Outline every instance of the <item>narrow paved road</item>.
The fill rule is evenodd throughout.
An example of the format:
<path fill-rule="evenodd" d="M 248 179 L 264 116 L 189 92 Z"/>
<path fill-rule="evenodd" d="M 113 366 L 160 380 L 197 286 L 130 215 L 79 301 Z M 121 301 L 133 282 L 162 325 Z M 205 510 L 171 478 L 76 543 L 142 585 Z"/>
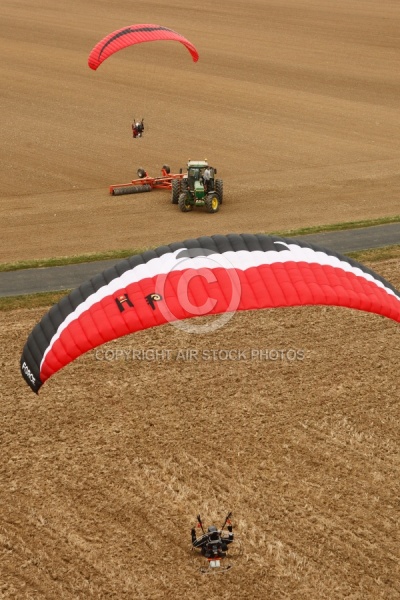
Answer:
<path fill-rule="evenodd" d="M 113 265 L 121 259 L 108 260 L 55 267 L 39 268 L 0 273 L 0 297 L 13 296 L 77 288 L 83 282 Z M 400 223 L 391 224 L 348 230 L 298 236 L 292 239 L 307 241 L 338 252 L 343 253 L 400 244 Z"/>

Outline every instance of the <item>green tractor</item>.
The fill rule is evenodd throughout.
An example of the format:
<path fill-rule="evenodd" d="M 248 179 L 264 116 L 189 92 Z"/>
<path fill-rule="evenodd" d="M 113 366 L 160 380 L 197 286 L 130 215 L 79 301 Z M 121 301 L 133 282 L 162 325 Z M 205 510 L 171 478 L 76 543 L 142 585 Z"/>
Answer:
<path fill-rule="evenodd" d="M 187 172 L 181 180 L 172 180 L 172 204 L 178 204 L 181 212 L 188 212 L 192 210 L 194 206 L 199 207 L 206 207 L 207 212 L 212 213 L 216 213 L 223 201 L 223 180 L 215 178 L 217 171 L 215 168 L 209 166 L 207 160 L 199 161 L 195 161 L 189 160 L 187 167 Z M 204 172 L 208 167 L 210 171 L 210 178 L 206 182 L 203 177 Z"/>

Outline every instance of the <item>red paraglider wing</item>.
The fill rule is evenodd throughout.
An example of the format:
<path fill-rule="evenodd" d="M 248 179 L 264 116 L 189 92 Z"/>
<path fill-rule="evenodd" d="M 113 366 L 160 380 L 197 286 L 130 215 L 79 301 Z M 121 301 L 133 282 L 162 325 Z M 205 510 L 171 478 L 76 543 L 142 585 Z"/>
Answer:
<path fill-rule="evenodd" d="M 116 52 L 129 46 L 140 43 L 163 40 L 169 40 L 181 42 L 187 48 L 191 55 L 195 63 L 198 60 L 199 56 L 197 51 L 193 44 L 180 34 L 166 27 L 154 24 L 136 24 L 122 28 L 111 33 L 102 39 L 92 50 L 88 59 L 88 64 L 91 69 L 96 70 L 103 61 Z"/>
<path fill-rule="evenodd" d="M 83 284 L 50 309 L 29 335 L 21 359 L 21 373 L 35 393 L 50 376 L 84 353 L 104 343 L 128 334 L 167 323 L 212 314 L 232 313 L 237 311 L 307 305 L 334 305 L 375 313 L 400 322 L 400 293 L 387 281 L 372 270 L 349 258 L 314 245 L 275 236 L 244 234 L 221 235 L 177 242 L 124 260 Z"/>

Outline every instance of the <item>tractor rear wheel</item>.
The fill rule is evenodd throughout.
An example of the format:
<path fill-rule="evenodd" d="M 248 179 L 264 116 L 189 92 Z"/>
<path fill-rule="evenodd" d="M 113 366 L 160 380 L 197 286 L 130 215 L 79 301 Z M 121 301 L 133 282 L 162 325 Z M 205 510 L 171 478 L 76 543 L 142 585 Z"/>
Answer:
<path fill-rule="evenodd" d="M 205 203 L 206 209 L 208 213 L 214 213 L 218 212 L 220 203 L 219 195 L 215 191 L 210 193 L 205 197 Z"/>
<path fill-rule="evenodd" d="M 220 204 L 222 204 L 223 200 L 223 180 L 219 179 L 216 179 L 215 182 L 215 190 L 217 193 L 219 197 Z"/>
<path fill-rule="evenodd" d="M 192 206 L 188 200 L 188 197 L 186 193 L 181 193 L 178 201 L 179 207 L 182 212 L 188 212 L 192 210 Z"/>
<path fill-rule="evenodd" d="M 181 190 L 180 181 L 177 179 L 173 179 L 171 183 L 172 185 L 172 189 L 171 200 L 172 204 L 178 204 L 179 198 L 179 197 Z"/>

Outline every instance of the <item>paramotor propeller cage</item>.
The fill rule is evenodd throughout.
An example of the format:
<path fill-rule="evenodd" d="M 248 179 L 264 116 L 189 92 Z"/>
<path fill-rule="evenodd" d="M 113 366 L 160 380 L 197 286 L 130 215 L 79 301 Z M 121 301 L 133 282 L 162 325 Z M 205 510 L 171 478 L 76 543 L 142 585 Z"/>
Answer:
<path fill-rule="evenodd" d="M 195 568 L 205 575 L 216 575 L 225 573 L 231 570 L 241 559 L 243 551 L 241 539 L 235 535 L 234 540 L 228 547 L 225 557 L 217 557 L 217 556 L 208 558 L 203 555 L 200 548 L 196 548 L 191 544 L 191 549 L 192 561 Z"/>

